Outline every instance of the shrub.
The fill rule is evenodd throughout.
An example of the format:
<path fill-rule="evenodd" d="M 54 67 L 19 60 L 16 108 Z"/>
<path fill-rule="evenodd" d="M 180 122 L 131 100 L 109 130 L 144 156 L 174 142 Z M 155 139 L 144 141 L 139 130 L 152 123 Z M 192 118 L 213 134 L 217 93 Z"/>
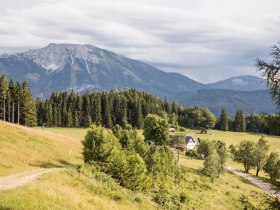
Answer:
<path fill-rule="evenodd" d="M 120 149 L 121 147 L 116 137 L 111 133 L 105 129 L 99 126 L 93 125 L 92 125 L 87 132 L 87 133 L 83 142 L 82 140 L 83 147 L 84 146 L 83 150 L 83 154 L 84 162 L 87 163 L 91 161 L 96 161 L 102 163 L 106 163 L 114 153 Z"/>
<path fill-rule="evenodd" d="M 187 150 L 185 154 L 186 154 L 187 157 L 194 158 L 199 158 L 199 156 L 196 149 L 194 148 L 195 149 Z"/>

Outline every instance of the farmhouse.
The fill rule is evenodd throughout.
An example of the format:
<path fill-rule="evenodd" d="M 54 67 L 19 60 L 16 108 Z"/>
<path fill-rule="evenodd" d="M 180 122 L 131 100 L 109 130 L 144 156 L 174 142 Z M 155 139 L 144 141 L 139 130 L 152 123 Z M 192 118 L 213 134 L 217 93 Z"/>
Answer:
<path fill-rule="evenodd" d="M 192 135 L 186 135 L 185 137 L 185 141 L 186 149 L 192 149 L 197 145 L 199 144 L 199 139 L 196 137 Z"/>

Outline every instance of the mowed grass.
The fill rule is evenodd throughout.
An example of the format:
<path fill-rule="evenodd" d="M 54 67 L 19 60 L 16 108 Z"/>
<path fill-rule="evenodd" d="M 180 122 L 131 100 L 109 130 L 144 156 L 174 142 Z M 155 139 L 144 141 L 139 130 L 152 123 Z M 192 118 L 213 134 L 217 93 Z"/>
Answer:
<path fill-rule="evenodd" d="M 0 176 L 7 175 L 14 173 L 25 171 L 40 167 L 40 168 L 61 167 L 68 165 L 74 165 L 83 163 L 81 154 L 82 146 L 80 139 L 70 137 L 38 130 L 33 128 L 29 128 L 0 121 Z"/>
<path fill-rule="evenodd" d="M 209 130 L 207 134 L 200 134 L 200 130 L 185 129 L 187 130 L 179 133 L 188 134 L 192 134 L 201 139 L 216 140 L 220 140 L 224 141 L 227 145 L 228 146 L 232 144 L 235 145 L 239 144 L 242 140 L 248 140 L 256 142 L 261 138 L 262 134 L 258 134 L 242 132 L 234 132 L 228 131 L 224 132 L 224 131 L 213 130 Z M 276 136 L 274 136 L 264 135 L 266 140 L 267 140 L 271 151 L 275 151 L 280 153 L 280 137 Z"/>
<path fill-rule="evenodd" d="M 227 131 L 227 132 L 215 130 L 210 130 L 209 129 L 208 134 L 200 134 L 200 130 L 189 129 L 185 129 L 187 130 L 183 132 L 177 132 L 185 135 L 188 134 L 192 134 L 201 139 L 216 140 L 220 140 L 224 141 L 227 145 L 227 146 L 232 145 L 230 144 L 236 145 L 242 141 L 243 140 L 248 140 L 256 142 L 261 138 L 262 134 L 258 134 L 241 132 L 235 132 Z M 86 128 L 43 128 L 39 127 L 36 129 L 51 132 L 56 134 L 60 134 L 82 140 L 86 134 L 87 130 Z M 275 151 L 280 153 L 280 137 L 276 136 L 274 136 L 264 135 L 270 146 L 271 151 Z M 138 130 L 138 132 L 139 136 L 143 134 L 143 130 Z"/>

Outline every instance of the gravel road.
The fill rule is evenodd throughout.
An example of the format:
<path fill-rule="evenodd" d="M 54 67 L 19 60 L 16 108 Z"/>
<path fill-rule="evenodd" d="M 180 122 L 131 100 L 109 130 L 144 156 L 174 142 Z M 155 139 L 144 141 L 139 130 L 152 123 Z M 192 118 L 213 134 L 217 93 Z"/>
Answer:
<path fill-rule="evenodd" d="M 231 167 L 227 167 L 226 169 L 230 172 L 239 176 L 247 180 L 253 184 L 257 186 L 265 191 L 272 196 L 277 198 L 280 199 L 280 191 L 273 189 L 273 188 L 270 184 L 263 181 L 255 178 L 251 175 L 237 170 Z"/>

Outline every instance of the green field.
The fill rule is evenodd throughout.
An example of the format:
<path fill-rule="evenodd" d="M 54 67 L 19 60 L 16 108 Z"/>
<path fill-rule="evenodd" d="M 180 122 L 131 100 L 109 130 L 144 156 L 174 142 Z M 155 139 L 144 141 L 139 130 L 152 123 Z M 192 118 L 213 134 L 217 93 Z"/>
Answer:
<path fill-rule="evenodd" d="M 227 145 L 227 146 L 232 145 L 230 144 L 236 145 L 242 141 L 243 140 L 248 140 L 256 142 L 261 138 L 262 134 L 247 133 L 241 132 L 233 132 L 229 131 L 225 132 L 224 131 L 212 130 L 208 131 L 208 134 L 200 134 L 200 130 L 186 129 L 186 131 L 182 132 L 176 132 L 185 135 L 190 134 L 194 135 L 201 139 L 216 140 L 220 140 L 224 141 Z M 87 129 L 83 128 L 45 128 L 42 130 L 48 131 L 53 133 L 66 135 L 70 137 L 73 137 L 81 139 L 85 136 Z M 265 135 L 265 138 L 268 142 L 270 146 L 270 151 L 275 151 L 280 153 L 280 137 L 276 136 L 273 136 Z M 236 163 L 230 160 L 229 159 L 228 164 L 228 165 L 232 166 L 237 169 L 242 170 L 243 170 L 243 168 L 242 164 Z M 262 172 L 264 171 L 259 172 L 259 176 L 268 179 L 267 175 Z M 255 170 L 251 170 L 250 173 L 255 176 Z M 144 131 L 140 130 L 138 132 L 140 136 L 143 132 Z M 41 129 L 43 128 L 39 128 L 37 129 Z"/>
<path fill-rule="evenodd" d="M 220 140 L 224 141 L 227 145 L 233 144 L 235 145 L 239 143 L 240 141 L 245 140 L 249 140 L 257 142 L 260 138 L 261 138 L 262 134 L 247 133 L 237 132 L 233 132 L 227 131 L 227 132 L 215 130 L 212 130 L 208 131 L 208 134 L 200 134 L 200 130 L 186 129 L 187 130 L 183 132 L 179 132 L 177 133 L 184 134 L 192 134 L 202 139 L 216 140 Z M 58 134 L 62 134 L 67 136 L 76 138 L 83 139 L 86 133 L 87 129 L 85 128 L 39 128 L 38 126 L 37 130 L 38 129 Z M 271 136 L 265 135 L 266 140 L 268 140 L 271 150 L 280 152 L 280 137 L 275 136 Z M 144 131 L 140 130 L 139 130 L 139 134 L 140 134 Z"/>
<path fill-rule="evenodd" d="M 32 184 L 5 191 L 0 191 L 0 209 L 160 209 L 155 202 L 153 202 L 148 194 L 137 193 L 127 190 L 108 180 L 103 178 L 94 178 L 78 172 L 74 167 L 83 164 L 81 152 L 82 148 L 81 141 L 86 133 L 86 129 L 72 128 L 28 128 L 0 122 L 0 175 L 7 175 L 22 171 L 28 171 L 35 168 L 46 167 L 62 167 L 63 171 L 43 175 Z M 187 202 L 181 209 L 242 209 L 243 205 L 241 201 L 241 196 L 245 196 L 250 202 L 261 209 L 266 209 L 265 200 L 271 198 L 260 189 L 237 176 L 226 172 L 218 179 L 213 182 L 209 178 L 202 175 L 201 170 L 203 165 L 203 161 L 189 159 L 181 155 L 179 163 L 186 171 L 186 180 L 183 184 L 190 189 L 187 195 Z M 184 134 L 194 134 L 203 139 L 218 140 L 224 140 L 228 145 L 237 143 L 244 139 L 256 141 L 260 138 L 260 135 L 255 135 L 230 132 L 210 131 L 211 135 L 205 135 L 197 134 L 197 130 L 187 130 Z M 279 151 L 278 137 L 266 137 L 274 150 Z"/>

